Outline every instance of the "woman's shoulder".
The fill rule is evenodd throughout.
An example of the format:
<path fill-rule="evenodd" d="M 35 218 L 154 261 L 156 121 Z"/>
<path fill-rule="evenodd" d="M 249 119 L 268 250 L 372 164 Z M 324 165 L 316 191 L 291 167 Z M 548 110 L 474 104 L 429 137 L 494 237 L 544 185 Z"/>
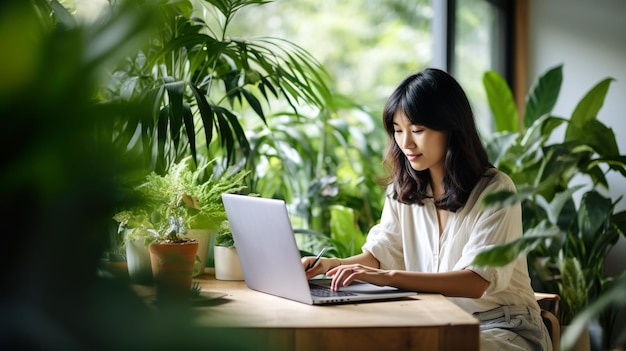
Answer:
<path fill-rule="evenodd" d="M 496 168 L 489 168 L 479 182 L 480 186 L 479 186 L 481 194 L 483 191 L 488 189 L 492 191 L 515 191 L 516 189 L 515 185 L 511 178 L 507 174 Z"/>
<path fill-rule="evenodd" d="M 480 203 L 480 199 L 487 194 L 497 192 L 504 191 L 515 192 L 516 188 L 515 185 L 509 176 L 496 168 L 488 168 L 480 179 L 472 191 L 466 203 L 465 208 L 473 209 L 475 204 Z"/>

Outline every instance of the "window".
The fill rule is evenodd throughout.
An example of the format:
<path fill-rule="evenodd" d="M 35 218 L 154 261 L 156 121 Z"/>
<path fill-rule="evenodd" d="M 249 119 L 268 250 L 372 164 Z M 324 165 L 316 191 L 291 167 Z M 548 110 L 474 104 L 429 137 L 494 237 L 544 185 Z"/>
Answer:
<path fill-rule="evenodd" d="M 251 6 L 238 13 L 236 23 L 230 24 L 246 35 L 281 37 L 302 46 L 324 65 L 336 81 L 338 92 L 348 96 L 367 107 L 375 114 L 381 110 L 387 97 L 403 77 L 409 73 L 431 66 L 445 69 L 457 78 L 467 93 L 476 114 L 478 127 L 483 135 L 488 135 L 492 129 L 492 122 L 482 82 L 482 76 L 486 70 L 495 70 L 502 74 L 509 82 L 513 82 L 512 63 L 513 1 L 507 0 L 277 0 L 261 6 Z M 75 0 L 76 5 L 82 12 L 93 13 L 106 0 Z"/>
<path fill-rule="evenodd" d="M 466 91 L 472 103 L 478 126 L 483 135 L 487 136 L 492 129 L 492 120 L 482 82 L 482 75 L 488 70 L 494 70 L 498 72 L 511 82 L 512 77 L 510 60 L 511 56 L 512 14 L 512 2 L 508 0 L 448 0 L 448 6 L 449 12 L 447 18 L 454 18 L 448 26 L 453 34 L 447 40 L 447 48 L 452 51 L 447 55 L 449 71 L 457 78 Z"/>

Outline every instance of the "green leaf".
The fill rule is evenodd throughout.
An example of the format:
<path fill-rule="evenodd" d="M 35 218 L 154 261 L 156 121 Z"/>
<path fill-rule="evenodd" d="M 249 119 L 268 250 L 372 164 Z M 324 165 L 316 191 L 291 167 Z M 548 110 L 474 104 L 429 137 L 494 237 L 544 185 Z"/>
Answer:
<path fill-rule="evenodd" d="M 212 109 L 205 96 L 195 84 L 189 83 L 189 86 L 195 98 L 202 122 L 204 128 L 205 136 L 205 142 L 208 149 L 213 137 L 213 118 L 214 114 Z"/>
<path fill-rule="evenodd" d="M 251 93 L 245 89 L 241 88 L 241 92 L 245 98 L 248 102 L 250 106 L 262 120 L 266 125 L 266 120 L 262 107 L 258 99 Z"/>
<path fill-rule="evenodd" d="M 493 137 L 489 141 L 486 145 L 486 148 L 489 158 L 494 165 L 499 168 L 501 167 L 501 163 L 505 161 L 505 157 L 511 152 L 511 148 L 516 145 L 517 140 L 519 136 L 519 133 L 504 132 L 502 133 L 498 133 Z"/>
<path fill-rule="evenodd" d="M 532 187 L 524 187 L 515 192 L 511 191 L 500 191 L 494 192 L 487 194 L 483 197 L 482 202 L 485 206 L 491 207 L 494 206 L 501 207 L 505 207 L 513 205 L 521 202 L 532 197 L 536 193 L 536 188 Z"/>
<path fill-rule="evenodd" d="M 566 140 L 579 142 L 590 146 L 596 152 L 603 157 L 614 157 L 619 156 L 619 150 L 613 130 L 604 125 L 603 123 L 595 119 L 592 119 L 588 121 L 579 129 L 574 128 L 568 129 L 570 133 L 568 138 Z"/>
<path fill-rule="evenodd" d="M 530 127 L 527 127 L 527 130 L 521 142 L 521 146 L 527 146 L 538 141 L 543 148 L 545 143 L 549 138 L 554 130 L 562 124 L 568 121 L 564 119 L 559 117 L 544 115 L 536 120 Z"/>
<path fill-rule="evenodd" d="M 562 65 L 560 65 L 551 69 L 541 76 L 536 84 L 529 93 L 526 99 L 526 105 L 523 122 L 525 128 L 529 128 L 536 120 L 545 115 L 550 113 L 555 105 L 559 95 L 562 82 Z"/>
<path fill-rule="evenodd" d="M 177 149 L 180 138 L 180 133 L 183 123 L 183 95 L 185 82 L 181 81 L 177 81 L 170 77 L 166 77 L 164 86 L 168 93 L 170 112 L 169 116 L 170 134 L 175 148 Z"/>
<path fill-rule="evenodd" d="M 626 294 L 623 292 L 626 291 L 626 276 L 623 274 L 611 287 L 595 300 L 577 314 L 563 334 L 561 340 L 561 347 L 565 350 L 569 350 L 573 348 L 581 332 L 588 327 L 591 320 L 599 316 L 604 312 L 611 309 L 618 308 L 626 306 Z M 621 330 L 618 339 L 626 337 L 626 330 Z"/>
<path fill-rule="evenodd" d="M 558 227 L 548 224 L 544 220 L 541 224 L 526 233 L 520 238 L 506 244 L 494 246 L 483 251 L 478 254 L 473 261 L 473 265 L 480 266 L 504 266 L 516 260 L 521 255 L 526 253 L 534 248 L 541 243 L 545 241 L 553 238 L 560 233 Z"/>
<path fill-rule="evenodd" d="M 197 162 L 196 151 L 195 127 L 193 118 L 193 114 L 189 105 L 185 103 L 183 106 L 183 120 L 188 141 L 191 152 L 194 162 Z"/>
<path fill-rule="evenodd" d="M 586 167 L 584 168 L 588 170 L 595 167 L 596 167 L 600 164 L 604 164 L 608 165 L 611 170 L 617 171 L 625 177 L 626 177 L 626 155 L 620 155 L 616 156 L 606 157 L 590 160 Z"/>
<path fill-rule="evenodd" d="M 567 189 L 561 192 L 556 194 L 550 203 L 548 208 L 547 213 L 549 221 L 554 224 L 558 223 L 559 217 L 563 208 L 568 201 L 572 199 L 572 195 L 577 191 L 583 187 L 583 185 L 578 185 Z"/>
<path fill-rule="evenodd" d="M 570 119 L 570 122 L 565 134 L 565 141 L 570 141 L 575 140 L 580 136 L 588 132 L 585 127 L 589 121 L 595 119 L 599 111 L 603 104 L 611 82 L 615 79 L 607 78 L 600 82 L 589 91 L 577 105 Z"/>
<path fill-rule="evenodd" d="M 569 324 L 575 314 L 579 312 L 587 303 L 588 288 L 580 262 L 578 258 L 565 256 L 561 250 L 557 263 L 560 274 L 560 281 L 558 282 L 563 311 L 562 323 Z"/>
<path fill-rule="evenodd" d="M 596 233 L 611 216 L 613 211 L 613 205 L 610 199 L 604 197 L 595 191 L 589 191 L 583 195 L 578 213 L 578 225 L 581 238 L 586 246 L 590 246 L 596 238 Z"/>
<path fill-rule="evenodd" d="M 510 132 L 519 132 L 519 119 L 516 105 L 511 91 L 506 81 L 496 71 L 487 71 L 483 77 L 483 82 L 491 111 L 494 115 L 496 131 L 501 132 L 509 131 Z"/>

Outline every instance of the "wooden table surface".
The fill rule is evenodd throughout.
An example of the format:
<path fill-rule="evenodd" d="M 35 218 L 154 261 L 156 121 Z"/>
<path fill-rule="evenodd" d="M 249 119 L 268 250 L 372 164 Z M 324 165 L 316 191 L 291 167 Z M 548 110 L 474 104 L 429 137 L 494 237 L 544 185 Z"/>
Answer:
<path fill-rule="evenodd" d="M 243 281 L 219 281 L 209 272 L 195 278 L 202 286 L 202 296 L 211 298 L 206 303 L 194 307 L 197 311 L 197 321 L 200 325 L 215 328 L 224 328 L 229 331 L 237 330 L 237 335 L 252 341 L 259 349 L 274 350 L 382 350 L 386 351 L 401 350 L 478 350 L 479 338 L 479 324 L 477 320 L 444 297 L 436 294 L 418 294 L 412 297 L 389 301 L 342 304 L 326 306 L 313 306 L 262 293 L 248 289 Z"/>

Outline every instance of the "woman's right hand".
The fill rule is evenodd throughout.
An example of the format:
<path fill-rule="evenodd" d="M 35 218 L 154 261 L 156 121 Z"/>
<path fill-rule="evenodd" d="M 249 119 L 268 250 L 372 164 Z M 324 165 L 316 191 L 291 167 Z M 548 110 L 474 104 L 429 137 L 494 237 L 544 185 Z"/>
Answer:
<path fill-rule="evenodd" d="M 312 256 L 306 256 L 301 258 L 301 261 L 306 274 L 307 279 L 311 279 L 315 276 L 321 274 L 325 274 L 329 270 L 335 267 L 340 265 L 339 259 L 335 258 L 327 258 L 323 257 L 312 267 L 307 270 L 307 267 L 315 261 L 316 257 Z"/>

